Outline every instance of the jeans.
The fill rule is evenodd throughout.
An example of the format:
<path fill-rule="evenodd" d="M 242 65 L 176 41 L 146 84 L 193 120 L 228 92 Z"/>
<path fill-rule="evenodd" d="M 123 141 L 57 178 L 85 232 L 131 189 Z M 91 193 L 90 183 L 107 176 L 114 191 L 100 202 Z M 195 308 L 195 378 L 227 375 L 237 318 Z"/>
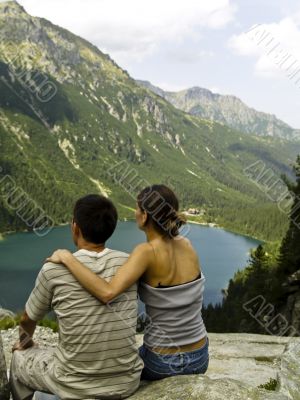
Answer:
<path fill-rule="evenodd" d="M 206 344 L 202 348 L 191 351 L 165 355 L 163 354 L 156 353 L 150 350 L 143 344 L 139 349 L 139 353 L 144 362 L 144 368 L 141 377 L 142 380 L 148 380 L 152 381 L 178 375 L 203 374 L 207 371 L 209 363 L 209 354 L 208 350 L 209 346 L 209 340 L 207 336 Z"/>

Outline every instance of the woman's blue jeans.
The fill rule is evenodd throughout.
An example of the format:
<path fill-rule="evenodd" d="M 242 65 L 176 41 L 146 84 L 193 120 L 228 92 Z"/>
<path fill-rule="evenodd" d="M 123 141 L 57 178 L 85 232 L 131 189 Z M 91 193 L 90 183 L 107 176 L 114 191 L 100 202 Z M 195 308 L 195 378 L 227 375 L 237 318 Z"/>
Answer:
<path fill-rule="evenodd" d="M 142 380 L 157 380 L 177 375 L 203 374 L 207 371 L 209 363 L 209 341 L 208 336 L 205 345 L 201 348 L 193 351 L 181 353 L 169 354 L 167 355 L 156 353 L 150 350 L 143 344 L 139 349 L 139 353 L 144 362 L 144 368 L 141 377 Z"/>

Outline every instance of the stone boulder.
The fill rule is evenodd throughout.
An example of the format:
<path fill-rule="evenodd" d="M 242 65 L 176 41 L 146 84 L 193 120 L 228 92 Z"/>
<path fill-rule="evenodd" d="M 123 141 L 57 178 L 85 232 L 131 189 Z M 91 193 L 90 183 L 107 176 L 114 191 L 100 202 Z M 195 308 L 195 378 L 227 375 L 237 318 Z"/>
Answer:
<path fill-rule="evenodd" d="M 7 370 L 5 357 L 3 348 L 2 343 L 2 337 L 0 334 L 0 400 L 8 400 L 9 398 L 9 393 L 7 375 Z"/>
<path fill-rule="evenodd" d="M 129 399 L 136 400 L 229 400 L 300 400 L 300 338 L 283 337 L 249 334 L 218 334 L 210 333 L 210 363 L 207 373 L 203 376 L 199 375 L 181 376 L 174 377 L 155 382 L 142 382 L 139 390 Z M 41 347 L 46 346 L 53 346 L 57 344 L 58 336 L 49 329 L 38 327 L 36 332 L 35 339 Z M 17 339 L 18 335 L 17 328 L 1 332 L 6 360 L 8 366 L 11 356 L 11 346 Z M 267 390 L 258 386 L 268 384 L 272 378 L 277 382 L 276 390 Z M 142 335 L 137 335 L 138 344 L 142 343 Z M 2 380 L 5 374 L 2 365 Z"/>

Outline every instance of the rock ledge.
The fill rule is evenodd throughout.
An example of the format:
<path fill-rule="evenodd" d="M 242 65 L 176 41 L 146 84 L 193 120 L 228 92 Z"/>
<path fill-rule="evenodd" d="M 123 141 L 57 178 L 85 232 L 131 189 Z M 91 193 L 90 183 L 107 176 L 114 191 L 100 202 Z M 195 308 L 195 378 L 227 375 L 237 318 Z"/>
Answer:
<path fill-rule="evenodd" d="M 280 337 L 264 335 L 246 334 L 216 334 L 210 333 L 210 364 L 207 373 L 203 376 L 194 375 L 174 377 L 151 383 L 142 382 L 140 388 L 130 399 L 134 400 L 167 400 L 171 399 L 182 400 L 244 400 L 300 400 L 300 338 Z M 55 346 L 59 336 L 46 328 L 37 327 L 35 339 L 41 347 L 46 346 Z M 10 350 L 13 342 L 17 340 L 17 328 L 1 332 L 6 362 L 9 366 L 11 355 Z M 259 385 L 268 383 L 272 379 L 276 379 L 278 383 L 275 391 L 258 388 Z M 139 345 L 142 341 L 142 335 L 136 335 Z"/>

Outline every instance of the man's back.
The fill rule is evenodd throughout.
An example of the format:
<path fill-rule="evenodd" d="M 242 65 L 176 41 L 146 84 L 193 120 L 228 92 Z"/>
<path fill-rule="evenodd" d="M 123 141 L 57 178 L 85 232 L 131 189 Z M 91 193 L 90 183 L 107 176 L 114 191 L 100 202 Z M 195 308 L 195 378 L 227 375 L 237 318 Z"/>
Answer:
<path fill-rule="evenodd" d="M 84 289 L 80 285 L 66 268 L 60 265 L 49 263 L 44 265 L 37 280 L 36 285 L 26 305 L 26 310 L 30 318 L 37 320 L 43 317 L 46 311 L 51 308 L 55 311 L 59 324 L 59 345 L 54 353 L 53 368 L 51 374 L 58 388 L 57 392 L 61 397 L 75 399 L 91 397 L 112 398 L 121 398 L 129 395 L 138 387 L 140 375 L 143 363 L 139 357 L 135 337 L 135 332 L 137 313 L 137 291 L 136 284 L 108 305 L 103 304 Z M 109 281 L 115 274 L 117 269 L 127 260 L 128 254 L 109 249 L 98 253 L 80 249 L 75 256 L 90 269 Z"/>

